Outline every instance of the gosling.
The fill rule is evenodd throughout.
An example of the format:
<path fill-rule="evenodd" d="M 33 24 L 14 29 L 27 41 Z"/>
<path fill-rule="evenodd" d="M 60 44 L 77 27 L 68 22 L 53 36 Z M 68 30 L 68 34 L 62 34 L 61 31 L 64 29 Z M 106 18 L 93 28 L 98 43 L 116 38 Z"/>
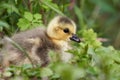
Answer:
<path fill-rule="evenodd" d="M 64 16 L 56 16 L 56 17 L 52 19 L 49 23 L 47 28 L 38 27 L 34 29 L 29 30 L 22 32 L 16 34 L 11 37 L 11 39 L 21 46 L 23 48 L 24 48 L 34 63 L 35 64 L 41 64 L 39 65 L 45 66 L 49 64 L 50 60 L 50 58 L 48 54 L 50 50 L 54 50 L 53 51 L 60 54 L 60 57 L 62 61 L 67 62 L 72 58 L 72 54 L 65 52 L 70 49 L 71 49 L 71 45 L 70 47 L 69 43 L 71 40 L 79 43 L 80 41 L 80 39 L 75 35 L 76 33 L 76 26 L 74 22 L 70 19 Z M 31 63 L 29 59 L 23 53 L 23 52 L 14 46 L 13 46 L 9 40 L 5 40 L 4 49 L 6 49 L 1 52 L 2 56 L 3 54 L 3 58 L 2 65 L 4 66 L 8 66 L 12 64 L 17 65 L 29 64 Z"/>

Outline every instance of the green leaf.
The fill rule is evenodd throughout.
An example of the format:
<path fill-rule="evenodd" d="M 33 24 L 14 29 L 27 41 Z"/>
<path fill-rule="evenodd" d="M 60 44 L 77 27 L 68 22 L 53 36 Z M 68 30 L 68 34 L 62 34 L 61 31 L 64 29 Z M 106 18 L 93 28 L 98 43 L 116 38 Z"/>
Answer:
<path fill-rule="evenodd" d="M 53 5 L 50 5 L 50 3 L 44 0 L 40 0 L 41 2 L 50 8 L 54 11 L 61 15 L 66 16 L 58 9 L 57 8 L 52 2 L 51 4 Z"/>
<path fill-rule="evenodd" d="M 80 25 L 82 29 L 81 30 L 85 29 L 86 27 L 84 21 L 83 15 L 81 9 L 76 6 L 75 6 L 74 10 L 75 8 L 75 14 L 77 15 Z"/>
<path fill-rule="evenodd" d="M 33 17 L 37 20 L 41 20 L 42 18 L 43 17 L 39 14 L 34 14 Z"/>
<path fill-rule="evenodd" d="M 23 67 L 23 70 L 29 69 L 33 68 L 32 64 L 25 64 L 21 67 Z"/>
<path fill-rule="evenodd" d="M 6 11 L 10 14 L 13 12 L 17 12 L 15 13 L 20 14 L 18 10 L 15 6 L 16 5 L 5 3 L 3 5 L 2 3 L 0 7 L 2 7 L 8 10 Z"/>
<path fill-rule="evenodd" d="M 53 75 L 53 71 L 49 68 L 46 67 L 41 69 L 41 75 L 40 73 L 41 77 L 45 77 Z"/>
<path fill-rule="evenodd" d="M 60 75 L 55 73 L 54 74 L 51 78 L 52 79 L 56 79 L 60 78 Z"/>
<path fill-rule="evenodd" d="M 88 73 L 95 76 L 98 75 L 99 71 L 97 68 L 98 67 L 90 67 L 86 70 L 87 72 Z"/>
<path fill-rule="evenodd" d="M 86 76 L 84 75 L 86 74 L 84 69 L 78 68 L 77 68 L 73 70 L 73 80 L 77 80 Z"/>
<path fill-rule="evenodd" d="M 82 35 L 86 43 L 95 48 L 100 47 L 101 46 L 101 42 L 97 40 L 97 34 L 92 30 L 94 29 L 89 29 L 87 30 L 83 30 L 83 31 Z M 92 36 L 91 37 L 91 35 L 92 35 Z"/>
<path fill-rule="evenodd" d="M 19 20 L 18 24 L 17 22 L 18 28 L 19 26 L 22 31 L 28 29 L 30 26 L 30 22 L 26 19 L 23 18 L 19 19 Z"/>
<path fill-rule="evenodd" d="M 28 21 L 32 21 L 33 19 L 33 15 L 29 12 L 25 12 L 24 16 L 26 20 L 27 19 Z"/>
<path fill-rule="evenodd" d="M 9 24 L 7 22 L 1 21 L 0 22 L 0 27 L 4 27 L 9 28 Z"/>

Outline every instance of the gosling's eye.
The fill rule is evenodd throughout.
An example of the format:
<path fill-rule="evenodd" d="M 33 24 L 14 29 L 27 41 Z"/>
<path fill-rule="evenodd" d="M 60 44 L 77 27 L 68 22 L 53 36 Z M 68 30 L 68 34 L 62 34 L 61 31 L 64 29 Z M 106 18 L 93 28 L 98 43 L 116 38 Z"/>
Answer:
<path fill-rule="evenodd" d="M 69 29 L 67 28 L 63 30 L 65 33 L 69 33 Z"/>

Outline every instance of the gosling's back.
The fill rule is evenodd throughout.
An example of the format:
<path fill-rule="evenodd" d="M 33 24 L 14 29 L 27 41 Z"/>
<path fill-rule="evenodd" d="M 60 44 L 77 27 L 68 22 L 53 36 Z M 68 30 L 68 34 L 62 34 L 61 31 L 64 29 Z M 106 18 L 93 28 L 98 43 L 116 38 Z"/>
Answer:
<path fill-rule="evenodd" d="M 30 30 L 24 32 L 20 32 L 20 33 L 14 35 L 11 39 L 21 46 L 23 48 L 29 53 L 29 55 L 35 63 L 39 63 L 43 65 L 43 66 L 48 64 L 50 60 L 49 59 L 48 54 L 49 50 L 59 51 L 60 50 L 59 46 L 54 43 L 51 39 L 52 38 L 49 38 L 46 32 L 46 30 L 47 29 L 43 28 L 38 27 L 38 28 Z M 14 46 L 8 41 L 4 41 L 6 42 L 4 49 L 7 51 L 5 51 L 6 55 L 5 56 L 5 60 L 8 60 L 6 61 L 14 64 L 23 64 L 25 61 L 25 65 L 26 63 L 30 63 L 29 60 L 26 60 L 27 57 L 22 53 L 24 52 L 22 52 Z M 32 39 L 35 41 L 33 42 L 29 41 Z M 13 60 L 13 55 L 15 55 L 14 58 Z"/>

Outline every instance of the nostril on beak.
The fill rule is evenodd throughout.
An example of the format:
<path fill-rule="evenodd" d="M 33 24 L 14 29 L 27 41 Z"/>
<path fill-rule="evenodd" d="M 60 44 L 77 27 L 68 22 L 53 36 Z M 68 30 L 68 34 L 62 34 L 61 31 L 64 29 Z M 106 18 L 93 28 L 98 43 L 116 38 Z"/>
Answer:
<path fill-rule="evenodd" d="M 77 37 L 77 35 L 73 34 L 71 38 L 70 36 L 70 40 L 80 43 L 78 42 L 81 42 L 80 38 Z"/>

